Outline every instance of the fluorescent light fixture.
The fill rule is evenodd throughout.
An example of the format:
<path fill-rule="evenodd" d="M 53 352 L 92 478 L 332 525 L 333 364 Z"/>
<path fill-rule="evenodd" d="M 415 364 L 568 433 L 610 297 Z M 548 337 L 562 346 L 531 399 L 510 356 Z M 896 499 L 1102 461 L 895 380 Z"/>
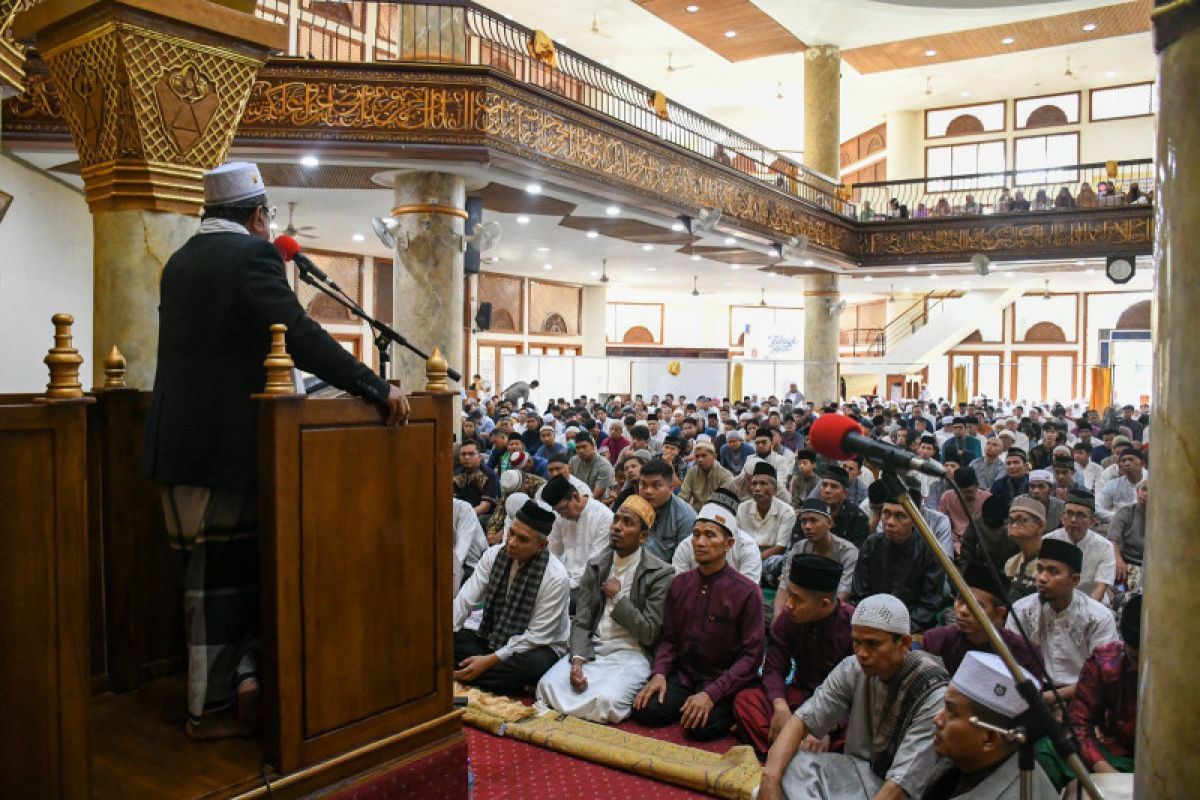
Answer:
<path fill-rule="evenodd" d="M 814 266 L 815 262 L 811 259 L 806 259 L 804 262 L 804 266 L 809 267 L 810 267 Z"/>
<path fill-rule="evenodd" d="M 910 266 L 905 270 L 909 273 L 915 273 L 918 269 L 914 266 Z"/>
<path fill-rule="evenodd" d="M 657 268 L 652 267 L 648 267 L 647 266 L 646 271 L 651 272 L 656 272 Z"/>
<path fill-rule="evenodd" d="M 727 30 L 724 34 L 726 38 L 732 39 L 737 35 L 736 31 L 732 30 Z"/>
<path fill-rule="evenodd" d="M 361 242 L 365 241 L 365 236 L 360 233 L 356 233 L 352 235 L 352 240 L 356 242 Z"/>
<path fill-rule="evenodd" d="M 536 248 L 538 252 L 549 252 L 550 248 L 547 246 L 539 246 Z"/>
<path fill-rule="evenodd" d="M 620 215 L 621 211 L 621 207 L 614 205 L 606 207 L 605 211 L 606 215 L 613 217 Z"/>
<path fill-rule="evenodd" d="M 864 277 L 864 281 L 867 282 L 871 282 L 874 280 L 873 276 L 868 275 Z"/>
<path fill-rule="evenodd" d="M 693 255 L 690 257 L 692 261 L 699 261 L 701 260 L 701 256 L 699 255 Z"/>
<path fill-rule="evenodd" d="M 681 222 L 676 222 L 671 225 L 671 230 L 677 232 L 682 232 L 686 230 L 685 225 Z"/>
<path fill-rule="evenodd" d="M 736 244 L 736 239 L 733 237 L 726 237 L 723 241 L 724 245 L 731 246 Z"/>
<path fill-rule="evenodd" d="M 527 225 L 530 221 L 530 217 L 523 215 L 516 217 L 516 222 L 520 225 Z"/>
<path fill-rule="evenodd" d="M 553 269 L 553 265 L 549 263 L 543 264 L 543 270 L 549 271 Z"/>
<path fill-rule="evenodd" d="M 303 166 L 310 168 L 316 167 L 319 165 L 319 161 L 317 157 L 310 155 L 302 158 L 300 162 Z"/>
<path fill-rule="evenodd" d="M 598 232 L 593 230 L 589 230 L 586 234 L 586 238 L 593 239 L 598 238 L 599 234 Z"/>
<path fill-rule="evenodd" d="M 729 269 L 736 271 L 740 269 L 740 265 L 736 264 L 731 264 Z"/>
<path fill-rule="evenodd" d="M 530 194 L 540 194 L 543 188 L 540 183 L 533 182 L 526 185 L 525 191 Z"/>
<path fill-rule="evenodd" d="M 654 250 L 654 245 L 652 244 L 643 244 L 642 246 L 642 250 L 647 252 L 650 251 Z"/>

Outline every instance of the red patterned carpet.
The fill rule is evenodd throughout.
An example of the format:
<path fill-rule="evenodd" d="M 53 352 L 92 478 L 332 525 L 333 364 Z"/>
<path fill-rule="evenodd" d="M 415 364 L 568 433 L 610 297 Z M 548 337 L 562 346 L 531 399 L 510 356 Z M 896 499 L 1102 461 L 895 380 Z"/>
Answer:
<path fill-rule="evenodd" d="M 466 727 L 470 761 L 474 774 L 474 800 L 567 800 L 632 800 L 651 797 L 658 799 L 701 798 L 707 796 L 656 781 L 598 765 L 521 742 L 496 736 Z M 706 743 L 694 743 L 686 740 L 678 726 L 656 729 L 645 728 L 626 721 L 616 727 L 629 732 L 721 753 L 737 743 L 732 737 Z"/>

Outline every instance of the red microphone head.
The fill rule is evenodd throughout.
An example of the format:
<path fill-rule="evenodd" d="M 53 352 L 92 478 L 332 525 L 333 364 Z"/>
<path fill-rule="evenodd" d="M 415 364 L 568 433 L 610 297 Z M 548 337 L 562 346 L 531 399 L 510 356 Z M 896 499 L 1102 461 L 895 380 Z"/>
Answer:
<path fill-rule="evenodd" d="M 839 413 L 827 413 L 820 416 L 811 426 L 808 436 L 808 445 L 818 453 L 828 458 L 839 460 L 849 459 L 851 455 L 842 449 L 842 442 L 848 433 L 864 434 L 861 426 L 849 417 Z"/>
<path fill-rule="evenodd" d="M 279 251 L 282 258 L 285 262 L 292 260 L 296 254 L 300 252 L 301 248 L 300 244 L 290 235 L 283 234 L 278 236 L 274 241 L 274 244 Z"/>

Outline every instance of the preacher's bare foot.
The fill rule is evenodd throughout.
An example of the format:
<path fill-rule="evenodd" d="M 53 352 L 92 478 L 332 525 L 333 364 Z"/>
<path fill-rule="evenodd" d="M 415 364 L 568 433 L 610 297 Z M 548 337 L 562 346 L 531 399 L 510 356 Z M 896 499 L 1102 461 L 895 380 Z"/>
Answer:
<path fill-rule="evenodd" d="M 237 718 L 240 722 L 254 724 L 260 722 L 262 714 L 261 709 L 261 687 L 257 678 L 248 678 L 240 682 L 237 691 Z"/>

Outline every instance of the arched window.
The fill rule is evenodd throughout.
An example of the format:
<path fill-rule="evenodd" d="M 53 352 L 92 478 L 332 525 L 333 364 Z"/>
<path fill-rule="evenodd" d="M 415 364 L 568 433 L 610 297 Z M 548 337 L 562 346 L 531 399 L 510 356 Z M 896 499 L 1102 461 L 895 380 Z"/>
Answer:
<path fill-rule="evenodd" d="M 1029 328 L 1025 335 L 1024 342 L 1048 343 L 1059 343 L 1066 342 L 1067 338 L 1062 328 L 1058 325 L 1052 322 L 1044 321 L 1035 324 Z"/>

